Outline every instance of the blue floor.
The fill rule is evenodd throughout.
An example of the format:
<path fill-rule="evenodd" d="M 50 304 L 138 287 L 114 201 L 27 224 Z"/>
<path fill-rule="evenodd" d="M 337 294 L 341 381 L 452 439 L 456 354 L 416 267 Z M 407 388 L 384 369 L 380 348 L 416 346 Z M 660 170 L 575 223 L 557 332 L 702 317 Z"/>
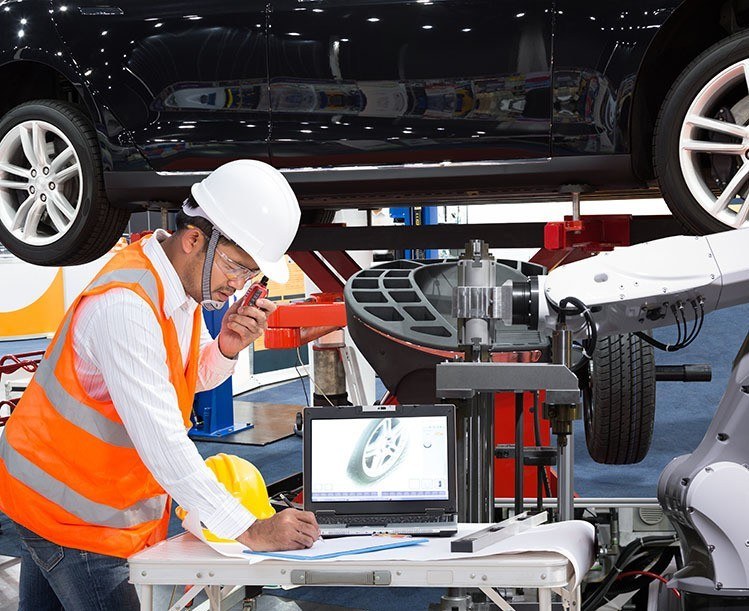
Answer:
<path fill-rule="evenodd" d="M 701 333 L 690 347 L 675 353 L 655 352 L 656 363 L 660 365 L 694 363 L 706 363 L 712 367 L 712 381 L 695 383 L 659 382 L 656 388 L 656 417 L 651 450 L 641 464 L 614 466 L 597 464 L 591 460 L 586 448 L 582 422 L 576 422 L 575 453 L 575 490 L 582 497 L 655 497 L 659 473 L 673 458 L 691 452 L 701 441 L 723 394 L 732 369 L 732 363 L 749 329 L 749 304 L 711 313 L 706 317 Z M 674 340 L 677 332 L 672 327 L 655 331 L 655 338 L 663 341 Z"/>
<path fill-rule="evenodd" d="M 713 381 L 708 383 L 658 383 L 656 421 L 651 451 L 640 464 L 625 466 L 607 466 L 594 463 L 588 455 L 581 421 L 576 422 L 575 449 L 575 490 L 582 497 L 655 497 L 659 473 L 672 458 L 691 451 L 701 440 L 724 391 L 734 358 L 749 328 L 749 304 L 707 315 L 700 337 L 686 350 L 672 354 L 656 352 L 657 364 L 709 363 L 713 369 Z M 430 602 L 436 602 L 441 594 L 440 590 L 420 589 L 398 589 L 378 590 L 376 599 L 370 590 L 358 588 L 300 588 L 282 593 L 286 597 L 378 611 L 409 608 L 425 609 Z M 196 442 L 200 453 L 206 457 L 219 452 L 235 453 L 251 460 L 260 470 L 269 484 L 301 470 L 301 438 L 290 437 L 263 447 L 222 444 L 218 442 Z M 255 391 L 238 398 L 252 401 L 305 404 L 305 398 L 301 381 L 295 380 L 278 386 Z M 3 533 L 0 537 L 0 554 L 17 555 L 17 540 L 7 527 L 7 520 L 0 514 Z M 656 331 L 656 338 L 666 341 L 676 335 L 672 328 Z M 25 343 L 13 346 L 13 350 L 33 351 L 45 345 L 38 342 L 31 348 Z M 0 342 L 0 353 L 10 353 L 10 342 Z M 170 529 L 171 534 L 181 530 L 179 523 L 173 519 Z M 378 384 L 378 397 L 384 388 Z"/>

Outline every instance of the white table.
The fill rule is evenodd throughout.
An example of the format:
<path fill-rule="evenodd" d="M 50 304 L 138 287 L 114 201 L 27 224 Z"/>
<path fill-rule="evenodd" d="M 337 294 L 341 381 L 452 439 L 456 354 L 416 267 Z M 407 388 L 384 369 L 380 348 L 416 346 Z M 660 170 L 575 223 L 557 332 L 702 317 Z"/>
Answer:
<path fill-rule="evenodd" d="M 422 561 L 362 561 L 353 556 L 335 561 L 294 561 L 270 559 L 251 565 L 243 559 L 223 556 L 189 534 L 185 533 L 160 543 L 129 558 L 130 582 L 141 586 L 141 611 L 152 611 L 153 585 L 194 585 L 172 609 L 178 609 L 205 588 L 213 610 L 220 610 L 221 586 L 233 585 L 299 585 L 364 586 L 372 588 L 395 587 L 479 588 L 504 611 L 513 609 L 493 588 L 533 588 L 539 591 L 539 608 L 543 611 L 551 611 L 552 592 L 559 593 L 566 608 L 577 610 L 581 608 L 579 588 L 569 589 L 574 572 L 571 562 L 563 554 L 550 552 L 530 552 L 448 560 Z"/>

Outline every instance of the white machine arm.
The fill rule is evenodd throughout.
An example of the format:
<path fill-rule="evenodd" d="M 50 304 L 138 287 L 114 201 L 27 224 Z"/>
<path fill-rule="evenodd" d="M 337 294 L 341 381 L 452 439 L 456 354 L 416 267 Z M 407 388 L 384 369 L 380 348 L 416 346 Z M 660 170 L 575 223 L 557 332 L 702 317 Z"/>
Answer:
<path fill-rule="evenodd" d="M 572 295 L 591 309 L 600 336 L 639 331 L 674 324 L 671 307 L 682 303 L 686 319 L 695 319 L 695 309 L 688 304 L 701 301 L 705 313 L 749 301 L 749 228 L 700 237 L 676 236 L 602 253 L 590 258 L 561 266 L 538 278 L 539 291 L 546 299 L 539 298 L 539 326 L 553 329 L 557 321 L 556 310 L 563 299 Z"/>
<path fill-rule="evenodd" d="M 679 236 L 619 249 L 554 269 L 547 277 L 538 277 L 538 318 L 527 317 L 541 329 L 553 329 L 559 322 L 559 305 L 569 296 L 584 303 L 590 311 L 599 336 L 640 331 L 675 323 L 676 310 L 685 328 L 687 319 L 715 310 L 749 302 L 749 228 L 702 237 Z M 674 576 L 672 584 L 685 594 L 685 609 L 749 609 L 749 537 L 745 519 L 749 512 L 749 452 L 746 441 L 749 431 L 749 339 L 749 334 L 735 360 L 729 384 L 703 440 L 693 453 L 674 459 L 661 474 L 657 497 L 679 535 L 684 565 Z M 534 303 L 529 291 L 513 290 L 513 307 Z"/>

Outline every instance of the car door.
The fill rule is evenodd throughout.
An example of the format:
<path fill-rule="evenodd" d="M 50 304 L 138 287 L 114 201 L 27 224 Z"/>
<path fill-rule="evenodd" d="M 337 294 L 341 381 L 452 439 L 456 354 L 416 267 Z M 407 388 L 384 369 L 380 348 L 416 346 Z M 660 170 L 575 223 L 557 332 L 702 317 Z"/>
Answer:
<path fill-rule="evenodd" d="M 552 2 L 543 0 L 272 0 L 269 24 L 270 98 L 272 121 L 271 153 L 274 165 L 281 168 L 374 165 L 515 159 L 548 157 L 550 150 L 550 81 Z"/>
<path fill-rule="evenodd" d="M 657 30 L 678 4 L 678 0 L 656 0 L 620 1 L 604 3 L 582 3 L 569 0 L 558 0 L 556 4 L 553 91 L 553 156 L 615 154 L 629 153 L 630 138 L 639 138 L 642 134 L 630 132 L 630 114 L 638 69 Z"/>
<path fill-rule="evenodd" d="M 89 86 L 121 125 L 130 132 L 134 141 L 154 169 L 162 171 L 203 171 L 213 169 L 225 161 L 244 157 L 268 160 L 269 121 L 267 87 L 266 5 L 264 0 L 170 3 L 136 0 L 120 0 L 106 5 L 94 0 L 53 0 L 53 14 L 62 37 Z"/>

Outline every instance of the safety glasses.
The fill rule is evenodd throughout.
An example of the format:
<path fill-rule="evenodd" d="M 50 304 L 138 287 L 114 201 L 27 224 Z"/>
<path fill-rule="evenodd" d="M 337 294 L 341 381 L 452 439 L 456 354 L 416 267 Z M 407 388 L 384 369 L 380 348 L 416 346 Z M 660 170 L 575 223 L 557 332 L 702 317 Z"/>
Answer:
<path fill-rule="evenodd" d="M 234 261 L 217 248 L 214 253 L 218 256 L 214 260 L 215 263 L 230 281 L 236 281 L 240 282 L 244 285 L 260 273 L 260 269 L 250 269 Z"/>

